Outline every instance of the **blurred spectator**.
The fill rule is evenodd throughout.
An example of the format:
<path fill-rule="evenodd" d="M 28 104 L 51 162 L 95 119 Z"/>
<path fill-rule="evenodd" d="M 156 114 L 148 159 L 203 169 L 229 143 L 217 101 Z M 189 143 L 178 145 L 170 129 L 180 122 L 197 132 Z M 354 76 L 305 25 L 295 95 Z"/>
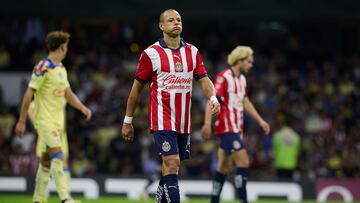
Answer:
<path fill-rule="evenodd" d="M 35 142 L 35 134 L 32 132 L 26 131 L 22 137 L 16 136 L 14 135 L 12 142 L 12 146 L 14 147 L 16 146 L 20 146 L 20 147 L 24 153 L 31 153 L 33 149 L 32 145 L 33 146 Z"/>
<path fill-rule="evenodd" d="M 71 170 L 73 175 L 78 176 L 82 176 L 88 174 L 90 174 L 96 171 L 96 167 L 93 162 L 86 158 L 86 156 L 84 152 L 81 151 L 77 151 L 72 154 L 74 154 L 73 156 L 74 158 L 71 163 Z"/>
<path fill-rule="evenodd" d="M 284 120 L 281 128 L 274 133 L 273 141 L 274 157 L 276 172 L 277 177 L 282 178 L 289 179 L 293 178 L 294 172 L 298 165 L 298 158 L 300 147 L 300 138 L 299 134 L 292 129 Z"/>
<path fill-rule="evenodd" d="M 34 146 L 33 149 L 32 153 L 25 153 L 20 144 L 19 144 L 12 146 L 13 151 L 11 155 L 9 156 L 9 160 L 11 171 L 12 174 L 16 175 L 20 175 L 35 174 L 37 169 L 38 163 L 39 163 L 34 151 Z"/>
<path fill-rule="evenodd" d="M 14 115 L 11 113 L 9 108 L 5 108 L 1 110 L 0 111 L 0 127 L 2 130 L 3 134 L 6 139 L 9 139 L 13 133 L 12 131 L 16 121 L 15 115 Z"/>
<path fill-rule="evenodd" d="M 25 30 L 24 41 L 27 44 L 31 42 L 36 42 L 34 43 L 40 44 L 43 42 L 44 36 L 44 30 L 42 21 L 38 18 L 31 18 L 27 19 Z"/>
<path fill-rule="evenodd" d="M 10 67 L 11 59 L 10 52 L 6 49 L 5 45 L 1 44 L 0 47 L 0 69 L 5 69 Z"/>

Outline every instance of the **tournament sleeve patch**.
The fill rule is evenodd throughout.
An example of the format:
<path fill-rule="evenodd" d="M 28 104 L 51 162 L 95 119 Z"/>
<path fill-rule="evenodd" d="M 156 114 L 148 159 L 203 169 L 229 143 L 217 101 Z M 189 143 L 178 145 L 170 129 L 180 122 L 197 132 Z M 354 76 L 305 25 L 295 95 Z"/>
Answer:
<path fill-rule="evenodd" d="M 37 76 L 40 77 L 38 76 L 42 76 L 47 72 L 48 68 L 48 62 L 44 60 L 43 60 L 39 62 L 38 65 L 35 66 L 34 69 L 33 73 Z"/>

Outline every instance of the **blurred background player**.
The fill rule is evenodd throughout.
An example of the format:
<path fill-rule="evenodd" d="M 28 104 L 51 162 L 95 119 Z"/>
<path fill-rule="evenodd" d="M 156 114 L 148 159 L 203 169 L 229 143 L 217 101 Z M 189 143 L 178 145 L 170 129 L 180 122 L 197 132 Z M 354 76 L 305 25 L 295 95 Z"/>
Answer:
<path fill-rule="evenodd" d="M 221 108 L 220 112 L 215 123 L 214 134 L 220 138 L 220 146 L 217 153 L 217 170 L 213 182 L 213 190 L 211 196 L 211 202 L 215 203 L 219 202 L 221 191 L 226 177 L 232 170 L 233 162 L 236 166 L 235 185 L 237 189 L 242 203 L 248 203 L 247 198 L 246 185 L 248 173 L 249 163 L 248 155 L 242 140 L 244 123 L 243 118 L 243 114 L 244 110 L 258 123 L 267 135 L 270 131 L 270 127 L 257 112 L 247 95 L 246 88 L 246 79 L 244 75 L 253 67 L 253 51 L 250 47 L 244 46 L 237 46 L 228 56 L 227 60 L 229 67 L 217 74 L 215 81 L 216 94 L 220 102 Z M 212 116 L 208 105 L 205 112 L 205 120 L 202 129 L 202 134 L 205 139 L 209 139 L 211 134 Z"/>
<path fill-rule="evenodd" d="M 298 158 L 300 150 L 300 143 L 301 139 L 299 134 L 291 127 L 293 122 L 291 122 L 291 118 L 285 118 L 281 121 L 278 121 L 280 125 L 280 129 L 273 133 L 273 140 L 274 162 L 276 171 L 276 175 L 278 178 L 290 180 L 294 178 L 295 173 L 294 173 L 298 166 Z"/>
<path fill-rule="evenodd" d="M 17 135 L 22 136 L 26 129 L 26 120 L 30 104 L 34 95 L 34 105 L 33 122 L 39 139 L 38 144 L 42 150 L 41 160 L 36 177 L 36 184 L 33 199 L 34 203 L 43 201 L 45 192 L 50 175 L 54 179 L 59 197 L 63 203 L 71 203 L 76 202 L 70 198 L 68 180 L 64 172 L 64 150 L 62 147 L 64 136 L 64 110 L 67 102 L 72 106 L 82 112 L 88 121 L 91 117 L 92 113 L 77 97 L 72 91 L 68 82 L 66 69 L 61 62 L 65 57 L 68 50 L 68 46 L 70 34 L 62 31 L 53 31 L 48 34 L 46 38 L 46 45 L 49 52 L 48 57 L 41 60 L 35 67 L 28 87 L 24 95 L 20 115 L 15 130 Z"/>
<path fill-rule="evenodd" d="M 147 159 L 143 161 L 142 166 L 143 164 L 143 170 L 146 176 L 146 183 L 143 189 L 140 194 L 141 199 L 145 200 L 149 198 L 149 188 L 154 182 L 159 180 L 161 176 L 161 165 L 160 165 L 158 160 L 156 159 L 158 158 L 153 155 Z"/>
<path fill-rule="evenodd" d="M 125 140 L 132 141 L 134 137 L 134 130 L 132 125 L 132 121 L 134 113 L 140 94 L 146 83 L 150 82 L 149 113 L 152 134 L 153 134 L 158 153 L 162 158 L 162 176 L 160 179 L 156 197 L 156 202 L 169 202 L 176 203 L 180 202 L 178 182 L 178 173 L 180 165 L 180 161 L 190 157 L 190 134 L 192 130 L 191 115 L 191 97 L 193 78 L 198 81 L 209 102 L 209 110 L 213 114 L 217 114 L 220 108 L 215 93 L 214 87 L 207 75 L 200 53 L 196 47 L 185 42 L 180 36 L 182 29 L 182 22 L 180 14 L 175 9 L 168 9 L 161 13 L 160 18 L 159 27 L 163 33 L 163 38 L 143 51 L 139 60 L 132 89 L 128 97 L 126 113 L 122 127 L 122 135 Z"/>
<path fill-rule="evenodd" d="M 71 189 L 70 185 L 71 175 L 69 165 L 69 148 L 67 135 L 66 126 L 66 111 L 64 108 L 64 131 L 61 137 L 62 149 L 62 151 L 64 155 L 64 171 L 66 178 L 67 183 L 66 183 L 69 194 L 71 194 Z M 41 143 L 44 143 L 43 142 L 38 135 L 36 147 L 36 153 L 37 157 L 41 160 L 41 157 L 43 153 Z M 35 103 L 36 102 L 32 101 L 29 107 L 28 114 L 28 116 L 32 124 L 34 125 L 34 115 Z M 35 181 L 35 185 L 39 184 L 48 185 L 48 181 L 50 180 L 50 172 L 46 174 L 49 175 L 49 179 L 44 177 L 44 183 L 36 182 Z M 43 196 L 43 202 L 47 202 L 47 196 L 46 198 L 44 193 Z M 42 159 L 44 160 L 49 159 L 48 154 L 47 154 L 43 156 L 47 156 L 46 159 Z M 81 201 L 77 201 L 75 202 L 79 202 Z"/>

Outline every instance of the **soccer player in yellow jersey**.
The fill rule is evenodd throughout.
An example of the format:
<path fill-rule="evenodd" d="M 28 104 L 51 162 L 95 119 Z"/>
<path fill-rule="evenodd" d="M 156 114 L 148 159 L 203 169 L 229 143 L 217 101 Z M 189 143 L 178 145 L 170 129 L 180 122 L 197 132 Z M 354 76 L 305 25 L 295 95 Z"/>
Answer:
<path fill-rule="evenodd" d="M 64 172 L 64 152 L 62 148 L 62 139 L 64 136 L 64 110 L 67 102 L 72 106 L 82 112 L 85 116 L 87 121 L 91 118 L 92 114 L 89 108 L 84 105 L 71 90 L 67 77 L 67 73 L 65 68 L 61 62 L 65 57 L 68 49 L 70 34 L 62 31 L 53 31 L 48 34 L 46 38 L 46 45 L 49 51 L 48 57 L 41 60 L 35 67 L 28 87 L 24 95 L 20 115 L 15 130 L 17 135 L 22 136 L 26 129 L 26 119 L 31 101 L 34 95 L 35 104 L 33 113 L 34 125 L 38 135 L 39 143 L 42 153 L 41 160 L 36 177 L 36 184 L 33 199 L 33 203 L 40 203 L 44 198 L 44 194 L 48 181 L 50 175 L 54 179 L 58 194 L 63 203 L 74 203 L 75 201 L 71 199 L 68 188 L 67 178 Z"/>
<path fill-rule="evenodd" d="M 71 177 L 68 160 L 69 160 L 69 147 L 67 138 L 66 127 L 66 112 L 64 109 L 64 127 L 63 132 L 60 137 L 61 137 L 61 141 L 62 145 L 61 146 L 64 157 L 64 172 L 66 177 L 67 187 L 69 194 L 71 190 L 70 185 L 70 181 Z M 45 163 L 49 163 L 50 159 L 49 155 L 46 153 L 43 155 L 43 151 L 44 141 L 38 136 L 36 147 L 36 153 L 37 157 L 41 159 L 41 157 L 44 156 L 42 160 L 47 162 Z M 44 185 L 44 187 L 39 191 L 43 191 L 43 192 L 39 193 L 39 195 L 43 195 L 41 197 L 43 202 L 47 202 L 47 197 L 44 196 L 44 191 L 45 190 L 49 180 L 50 180 L 50 173 L 49 172 L 45 173 L 46 177 L 43 178 L 44 182 L 40 182 L 40 181 L 36 182 L 35 187 L 39 188 L 39 186 Z M 35 103 L 36 102 L 32 101 L 29 107 L 28 114 L 28 116 L 32 124 L 34 125 L 34 115 Z M 78 203 L 81 201 L 74 201 Z"/>

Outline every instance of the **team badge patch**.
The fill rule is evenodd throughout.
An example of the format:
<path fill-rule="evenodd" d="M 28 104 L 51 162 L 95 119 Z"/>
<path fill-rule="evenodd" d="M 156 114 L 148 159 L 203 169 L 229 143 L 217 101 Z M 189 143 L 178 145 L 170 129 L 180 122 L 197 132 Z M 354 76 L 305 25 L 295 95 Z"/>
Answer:
<path fill-rule="evenodd" d="M 176 62 L 175 67 L 175 71 L 178 72 L 182 72 L 183 71 L 183 67 L 181 63 L 180 62 Z"/>
<path fill-rule="evenodd" d="M 56 131 L 52 131 L 51 134 L 55 137 L 57 137 L 59 135 Z"/>
<path fill-rule="evenodd" d="M 233 140 L 233 148 L 237 150 L 238 149 L 240 149 L 241 145 L 239 142 L 240 141 L 235 140 L 234 142 Z"/>
<path fill-rule="evenodd" d="M 165 141 L 165 143 L 164 141 L 162 145 L 162 149 L 165 153 L 166 152 L 170 151 L 171 147 L 171 146 L 169 142 Z"/>

